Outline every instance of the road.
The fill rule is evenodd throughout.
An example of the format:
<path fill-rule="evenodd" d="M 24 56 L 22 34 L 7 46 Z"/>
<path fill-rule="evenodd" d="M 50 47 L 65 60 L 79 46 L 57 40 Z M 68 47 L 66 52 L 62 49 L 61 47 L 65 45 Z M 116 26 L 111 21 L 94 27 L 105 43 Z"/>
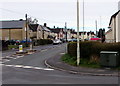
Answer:
<path fill-rule="evenodd" d="M 35 47 L 38 51 L 35 53 L 28 55 L 14 57 L 12 57 L 16 59 L 9 59 L 9 61 L 5 61 L 2 66 L 2 83 L 5 84 L 118 84 L 118 77 L 112 76 L 92 76 L 75 74 L 71 74 L 67 72 L 60 71 L 53 69 L 47 68 L 44 63 L 45 60 L 52 57 L 57 57 L 59 55 L 64 53 L 65 51 L 65 44 L 61 44 L 59 45 L 49 45 L 37 47 Z M 2 56 L 6 56 L 7 55 L 9 58 L 9 55 L 11 55 L 11 53 L 10 51 L 8 55 L 7 53 L 6 55 L 4 50 L 4 55 Z M 8 52 L 7 50 L 6 53 Z"/>

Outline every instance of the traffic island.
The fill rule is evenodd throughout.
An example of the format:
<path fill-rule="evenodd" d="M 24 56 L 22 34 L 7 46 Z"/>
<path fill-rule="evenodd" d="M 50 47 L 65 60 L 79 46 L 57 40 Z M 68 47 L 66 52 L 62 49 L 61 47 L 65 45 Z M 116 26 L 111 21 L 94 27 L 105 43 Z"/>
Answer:
<path fill-rule="evenodd" d="M 19 51 L 16 51 L 16 54 L 27 54 L 27 51 L 21 51 L 23 52 Z"/>
<path fill-rule="evenodd" d="M 32 49 L 33 50 L 29 49 L 31 50 L 27 50 L 27 54 L 32 54 L 36 52 L 38 50 Z"/>
<path fill-rule="evenodd" d="M 23 46 L 21 45 L 19 45 L 19 51 L 16 51 L 16 54 L 27 54 L 27 51 L 23 51 Z"/>

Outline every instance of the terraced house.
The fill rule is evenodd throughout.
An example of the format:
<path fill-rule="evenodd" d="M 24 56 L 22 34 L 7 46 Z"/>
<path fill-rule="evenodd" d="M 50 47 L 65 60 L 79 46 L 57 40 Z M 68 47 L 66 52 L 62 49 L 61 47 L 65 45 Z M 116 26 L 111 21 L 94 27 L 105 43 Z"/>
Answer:
<path fill-rule="evenodd" d="M 46 25 L 47 24 L 41 25 L 40 25 L 36 23 L 35 24 L 33 23 L 29 23 L 28 25 L 28 21 L 26 24 L 26 21 L 21 19 L 19 20 L 14 20 L 4 21 L 0 21 L 0 39 L 3 40 L 25 40 L 27 36 L 28 41 L 30 39 L 51 39 L 56 36 L 55 33 L 51 32 Z M 26 29 L 26 25 L 27 27 L 27 32 Z"/>

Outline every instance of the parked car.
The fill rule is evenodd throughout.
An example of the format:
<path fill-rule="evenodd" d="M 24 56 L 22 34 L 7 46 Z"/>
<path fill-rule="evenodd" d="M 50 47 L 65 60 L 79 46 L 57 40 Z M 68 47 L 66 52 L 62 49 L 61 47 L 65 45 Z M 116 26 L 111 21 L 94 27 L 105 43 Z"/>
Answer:
<path fill-rule="evenodd" d="M 24 40 L 22 40 L 21 43 L 26 43 L 26 39 Z M 31 40 L 27 40 L 28 44 L 29 43 L 33 42 Z"/>
<path fill-rule="evenodd" d="M 68 39 L 68 42 L 77 42 L 77 39 L 75 38 L 71 39 Z"/>
<path fill-rule="evenodd" d="M 94 41 L 98 41 L 102 39 L 100 38 L 91 38 L 90 40 Z"/>
<path fill-rule="evenodd" d="M 20 40 L 15 40 L 16 45 L 18 45 L 22 42 Z"/>
<path fill-rule="evenodd" d="M 66 41 L 66 39 L 61 39 L 59 40 L 63 42 L 61 43 L 65 43 Z"/>
<path fill-rule="evenodd" d="M 53 44 L 61 44 L 63 42 L 59 39 L 55 39 L 57 40 L 53 40 Z"/>
<path fill-rule="evenodd" d="M 16 42 L 16 40 L 7 40 L 9 46 L 10 45 L 14 45 Z"/>
<path fill-rule="evenodd" d="M 72 42 L 72 39 L 67 39 L 68 42 Z"/>

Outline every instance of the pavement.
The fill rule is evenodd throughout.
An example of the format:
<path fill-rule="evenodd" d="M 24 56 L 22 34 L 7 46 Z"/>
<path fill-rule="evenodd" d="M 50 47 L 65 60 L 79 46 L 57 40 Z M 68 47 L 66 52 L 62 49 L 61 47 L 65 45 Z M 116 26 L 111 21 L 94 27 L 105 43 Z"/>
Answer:
<path fill-rule="evenodd" d="M 61 56 L 64 54 L 59 54 L 61 55 L 58 55 L 54 57 L 50 58 L 46 60 L 45 61 L 45 65 L 48 67 L 63 71 L 68 72 L 74 74 L 88 75 L 97 76 L 119 76 L 120 75 L 118 70 L 114 70 L 109 68 L 93 68 L 79 67 L 72 66 L 68 64 L 63 62 L 62 60 L 61 62 Z"/>

